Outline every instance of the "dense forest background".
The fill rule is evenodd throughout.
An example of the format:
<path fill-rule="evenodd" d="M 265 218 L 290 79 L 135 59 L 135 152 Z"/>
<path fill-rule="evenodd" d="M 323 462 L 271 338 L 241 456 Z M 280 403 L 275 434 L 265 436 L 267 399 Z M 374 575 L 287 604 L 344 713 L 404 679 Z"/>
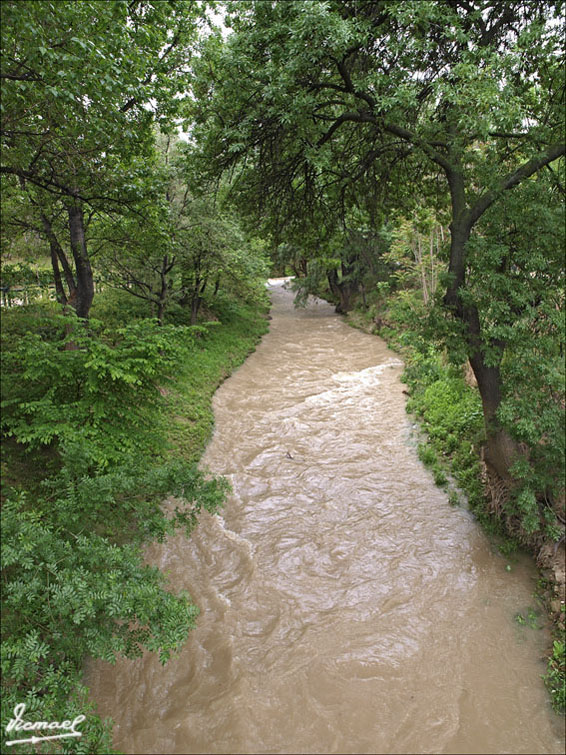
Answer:
<path fill-rule="evenodd" d="M 160 572 L 143 565 L 141 545 L 181 527 L 189 534 L 201 510 L 217 511 L 226 493 L 225 481 L 205 478 L 195 466 L 211 432 L 210 396 L 218 383 L 244 358 L 267 328 L 265 278 L 293 274 L 298 305 L 312 293 L 329 299 L 355 325 L 380 334 L 405 355 L 410 410 L 420 416 L 427 438 L 418 451 L 455 503 L 464 494 L 483 523 L 530 549 L 546 572 L 548 605 L 558 631 L 546 675 L 557 708 L 564 705 L 564 576 L 556 566 L 564 545 L 564 3 L 541 0 L 317 0 L 206 2 L 187 0 L 88 2 L 4 0 L 2 13 L 2 263 L 3 596 L 2 667 L 4 682 L 2 727 L 20 701 L 44 720 L 63 720 L 88 709 L 80 672 L 85 657 L 139 656 L 144 648 L 158 652 L 164 663 L 183 642 L 199 611 L 186 596 L 167 592 Z M 76 751 L 109 751 L 108 727 L 93 716 Z M 171 520 L 159 503 L 169 495 L 179 503 Z"/>

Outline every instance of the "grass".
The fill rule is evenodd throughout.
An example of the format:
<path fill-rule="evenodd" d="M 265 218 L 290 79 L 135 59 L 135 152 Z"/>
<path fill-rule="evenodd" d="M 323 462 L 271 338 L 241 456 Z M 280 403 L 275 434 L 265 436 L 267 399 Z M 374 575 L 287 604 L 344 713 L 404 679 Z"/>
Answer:
<path fill-rule="evenodd" d="M 548 660 L 547 667 L 547 672 L 544 679 L 551 696 L 553 707 L 556 713 L 563 713 L 566 709 L 566 658 L 565 654 L 566 644 L 564 640 L 555 639 L 553 643 L 552 653 Z"/>
<path fill-rule="evenodd" d="M 203 334 L 191 351 L 190 358 L 185 364 L 180 364 L 174 389 L 167 397 L 168 412 L 171 422 L 168 434 L 173 453 L 179 455 L 187 461 L 198 461 L 211 437 L 214 425 L 212 398 L 217 388 L 246 358 L 255 348 L 256 344 L 268 329 L 266 316 L 268 309 L 267 304 L 255 305 L 238 304 L 231 307 L 230 317 L 209 327 L 207 334 Z"/>

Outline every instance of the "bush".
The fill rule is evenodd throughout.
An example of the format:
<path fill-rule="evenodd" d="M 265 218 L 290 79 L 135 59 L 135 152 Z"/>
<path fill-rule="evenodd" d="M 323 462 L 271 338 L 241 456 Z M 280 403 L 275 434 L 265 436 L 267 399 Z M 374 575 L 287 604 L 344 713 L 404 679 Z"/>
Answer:
<path fill-rule="evenodd" d="M 118 464 L 131 455 L 154 456 L 164 449 L 164 436 L 159 409 L 161 402 L 159 388 L 167 382 L 177 360 L 183 358 L 193 337 L 189 328 L 159 327 L 155 320 L 139 320 L 113 331 L 105 330 L 99 322 L 91 321 L 87 325 L 69 316 L 54 316 L 50 332 L 30 332 L 9 343 L 3 351 L 2 429 L 6 436 L 31 449 L 44 445 L 70 446 L 74 444 L 83 447 L 86 468 L 102 469 L 109 465 Z M 54 331 L 59 337 L 52 340 Z"/>
<path fill-rule="evenodd" d="M 199 613 L 187 595 L 167 591 L 162 573 L 143 564 L 141 544 L 149 538 L 160 540 L 179 527 L 189 534 L 203 509 L 213 513 L 222 505 L 228 486 L 225 480 L 206 480 L 191 462 L 165 455 L 168 445 L 163 385 L 172 385 L 178 361 L 187 363 L 196 342 L 196 328 L 159 327 L 154 320 L 137 320 L 115 330 L 54 313 L 51 307 L 25 307 L 8 320 L 3 336 L 3 429 L 9 439 L 10 482 L 2 509 L 3 638 L 1 656 L 3 683 L 3 726 L 12 717 L 15 704 L 25 703 L 27 713 L 37 712 L 36 719 L 61 721 L 82 713 L 89 713 L 80 741 L 63 740 L 30 747 L 29 752 L 53 751 L 78 752 L 110 752 L 109 728 L 94 715 L 81 680 L 81 666 L 86 655 L 113 662 L 118 655 L 133 657 L 147 649 L 158 653 L 163 663 L 181 646 Z M 27 473 L 43 449 L 49 449 L 50 464 L 41 464 L 38 476 Z M 160 502 L 169 495 L 179 502 L 172 513 L 165 515 Z M 26 472 L 19 480 L 18 466 Z"/>
<path fill-rule="evenodd" d="M 155 568 L 144 565 L 140 549 L 135 545 L 118 545 L 96 531 L 100 526 L 112 531 L 112 524 L 125 521 L 132 508 L 140 517 L 140 535 L 162 535 L 181 523 L 190 531 L 202 507 L 215 512 L 223 497 L 225 485 L 202 481 L 196 471 L 184 476 L 186 484 L 177 490 L 192 501 L 172 521 L 165 517 L 158 505 L 164 491 L 175 487 L 171 479 L 181 482 L 181 470 L 155 470 L 145 479 L 145 495 L 140 505 L 140 493 L 135 478 L 76 478 L 65 489 L 63 473 L 55 498 L 30 502 L 24 493 L 15 494 L 2 505 L 3 636 L 1 662 L 4 687 L 2 719 L 4 727 L 16 704 L 24 702 L 29 711 L 38 711 L 42 720 L 65 720 L 76 711 L 89 714 L 81 742 L 64 743 L 66 751 L 109 752 L 108 732 L 87 704 L 85 691 L 80 682 L 81 665 L 85 655 L 114 662 L 118 654 L 128 657 L 140 656 L 143 648 L 158 652 L 163 663 L 182 645 L 199 611 L 184 594 L 175 595 L 164 589 L 165 577 Z M 57 751 L 52 741 L 48 743 L 47 752 Z"/>
<path fill-rule="evenodd" d="M 555 712 L 563 714 L 566 710 L 566 685 L 565 681 L 566 675 L 566 643 L 563 641 L 555 640 L 553 643 L 553 650 L 548 662 L 547 669 L 547 673 L 544 678 L 547 686 L 551 694 L 552 702 Z"/>

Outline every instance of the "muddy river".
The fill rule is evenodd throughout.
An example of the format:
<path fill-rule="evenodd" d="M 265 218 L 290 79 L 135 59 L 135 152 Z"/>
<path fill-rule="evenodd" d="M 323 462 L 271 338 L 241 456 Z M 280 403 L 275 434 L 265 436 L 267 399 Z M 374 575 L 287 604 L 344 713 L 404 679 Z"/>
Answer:
<path fill-rule="evenodd" d="M 126 753 L 562 753 L 561 720 L 553 714 L 542 680 L 547 631 L 520 624 L 515 617 L 533 607 L 536 573 L 528 560 L 509 561 L 495 551 L 466 510 L 452 507 L 417 457 L 400 376 L 403 365 L 381 340 L 349 328 L 326 302 L 313 302 L 304 310 L 294 310 L 292 294 L 272 280 L 270 286 L 273 303 L 271 330 L 245 364 L 218 390 L 214 400 L 216 429 L 203 461 L 213 473 L 228 476 L 234 489 L 221 516 L 204 516 L 190 541 L 178 536 L 148 550 L 148 560 L 165 570 L 174 589 L 187 589 L 201 609 L 198 625 L 180 655 L 163 668 L 153 655 L 112 665 L 99 661 L 90 668 L 88 680 L 101 713 L 115 718 L 115 745 Z"/>

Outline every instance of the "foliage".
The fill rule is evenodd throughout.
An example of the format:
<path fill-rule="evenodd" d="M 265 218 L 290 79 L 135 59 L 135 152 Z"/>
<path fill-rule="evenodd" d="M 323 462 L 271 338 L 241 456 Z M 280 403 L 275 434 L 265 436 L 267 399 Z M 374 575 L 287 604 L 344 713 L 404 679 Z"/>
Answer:
<path fill-rule="evenodd" d="M 44 296 L 48 291 L 53 279 L 51 272 L 44 269 L 35 269 L 29 264 L 21 262 L 14 264 L 6 263 L 2 265 L 0 276 L 0 287 L 3 306 L 11 306 L 15 303 L 28 303 Z"/>
<path fill-rule="evenodd" d="M 186 595 L 168 592 L 162 574 L 144 565 L 140 545 L 148 539 L 161 539 L 179 527 L 189 534 L 202 510 L 217 511 L 228 489 L 224 480 L 205 479 L 195 466 L 207 440 L 211 425 L 210 399 L 216 385 L 244 357 L 267 325 L 255 307 L 225 303 L 218 309 L 228 322 L 211 327 L 158 326 L 154 320 L 139 319 L 111 329 L 92 319 L 87 325 L 38 305 L 11 310 L 3 320 L 6 400 L 5 423 L 24 464 L 39 464 L 39 451 L 48 444 L 54 461 L 28 493 L 29 477 L 18 479 L 15 452 L 9 453 L 11 489 L 7 490 L 2 512 L 3 637 L 2 642 L 3 699 L 2 722 L 4 726 L 17 703 L 25 702 L 31 719 L 64 720 L 72 715 L 87 714 L 79 742 L 61 744 L 61 752 L 110 752 L 109 728 L 96 717 L 81 681 L 81 668 L 86 655 L 111 661 L 119 655 L 134 657 L 146 649 L 158 652 L 163 662 L 182 645 L 199 612 Z M 179 430 L 165 417 L 174 410 L 179 418 Z M 160 504 L 167 496 L 173 503 L 167 514 Z M 107 321 L 120 320 L 124 313 L 118 308 Z M 199 413 L 205 424 L 192 422 Z"/>
<path fill-rule="evenodd" d="M 539 177 L 524 184 L 502 200 L 499 214 L 492 211 L 487 214 L 475 243 L 470 245 L 472 258 L 481 257 L 481 265 L 474 265 L 474 273 L 469 286 L 483 314 L 482 330 L 493 343 L 505 343 L 501 367 L 503 382 L 501 403 L 498 412 L 498 421 L 519 444 L 528 449 L 527 456 L 517 460 L 510 471 L 518 484 L 509 512 L 519 514 L 525 529 L 533 533 L 545 526 L 545 517 L 539 509 L 542 501 L 557 503 L 564 494 L 565 460 L 564 390 L 565 386 L 564 355 L 565 333 L 564 308 L 564 226 L 559 204 L 547 200 L 554 190 L 547 178 Z"/>
<path fill-rule="evenodd" d="M 303 245 L 298 270 L 296 263 L 293 269 L 297 277 L 293 282 L 293 288 L 296 292 L 296 304 L 303 305 L 310 294 L 321 296 L 335 304 L 337 313 L 346 313 L 351 311 L 359 297 L 364 308 L 368 307 L 372 297 L 372 293 L 377 283 L 394 275 L 395 264 L 391 264 L 387 254 L 390 243 L 390 236 L 388 227 L 376 229 L 365 214 L 358 212 L 344 218 L 342 230 L 336 229 L 311 250 Z"/>
<path fill-rule="evenodd" d="M 183 469 L 179 464 L 149 471 L 142 480 L 120 470 L 111 475 L 87 477 L 77 455 L 69 453 L 59 477 L 47 486 L 50 496 L 30 502 L 25 493 L 13 494 L 2 506 L 3 641 L 2 646 L 2 675 L 6 686 L 3 698 L 3 724 L 17 703 L 25 702 L 29 710 L 48 720 L 62 720 L 69 717 L 69 705 L 64 698 L 80 691 L 80 671 L 85 654 L 113 662 L 117 655 L 139 656 L 144 648 L 158 652 L 162 663 L 181 647 L 199 612 L 186 595 L 175 595 L 163 589 L 164 577 L 157 569 L 144 566 L 141 552 L 137 546 L 112 543 L 116 534 L 138 517 L 138 528 L 143 536 L 162 536 L 180 522 L 189 532 L 201 507 L 215 512 L 223 497 L 225 487 L 214 482 L 203 482 L 196 471 Z M 166 518 L 159 507 L 160 498 L 175 491 L 193 503 L 179 511 L 178 522 Z M 99 722 L 88 717 L 83 745 L 90 751 L 105 751 Z"/>
<path fill-rule="evenodd" d="M 49 242 L 55 283 L 62 303 L 72 305 L 81 317 L 88 317 L 94 291 L 87 228 L 93 216 L 119 211 L 140 215 L 139 202 L 143 195 L 154 144 L 154 123 L 171 132 L 173 119 L 180 113 L 189 81 L 193 46 L 207 4 L 188 2 L 72 2 L 42 3 L 8 0 L 2 9 L 2 173 L 10 199 L 9 223 L 40 235 Z"/>
<path fill-rule="evenodd" d="M 195 326 L 205 304 L 215 298 L 220 289 L 244 298 L 257 295 L 267 272 L 263 244 L 260 239 L 244 232 L 228 203 L 221 187 L 207 185 L 195 164 L 191 147 L 168 135 L 160 135 L 153 167 L 143 185 L 143 200 L 139 205 L 139 212 L 117 212 L 99 217 L 92 225 L 93 246 L 97 251 L 97 267 L 106 283 L 148 303 L 159 321 L 163 323 L 172 307 L 183 320 L 179 307 L 187 310 L 186 322 Z"/>
<path fill-rule="evenodd" d="M 483 424 L 481 402 L 476 391 L 466 385 L 461 372 L 447 366 L 439 354 L 430 354 L 424 358 L 410 359 L 404 378 L 410 388 L 411 397 L 407 405 L 407 410 L 413 412 L 421 419 L 423 428 L 427 434 L 427 443 L 419 447 L 419 457 L 431 467 L 437 484 L 445 485 L 447 481 L 444 470 L 448 470 L 459 488 L 465 493 L 472 508 L 481 510 L 484 499 L 479 473 L 478 455 L 479 447 L 483 439 Z"/>
<path fill-rule="evenodd" d="M 404 286 L 415 287 L 420 287 L 424 304 L 428 305 L 430 300 L 434 298 L 437 289 L 439 272 L 441 268 L 445 231 L 432 212 L 425 212 L 421 211 L 418 215 L 416 211 L 410 219 L 402 218 L 394 224 L 391 247 L 385 258 L 395 266 L 392 277 Z"/>
<path fill-rule="evenodd" d="M 10 287 L 19 286 L 17 287 L 36 286 L 46 288 L 51 282 L 52 278 L 48 270 L 42 269 L 34 269 L 31 265 L 20 262 L 15 264 L 11 264 L 7 263 L 2 266 L 0 273 L 0 279 L 2 287 Z"/>
<path fill-rule="evenodd" d="M 179 462 L 148 470 L 141 478 L 139 470 L 116 469 L 112 474 L 89 476 L 85 473 L 84 448 L 74 448 L 65 454 L 59 476 L 45 482 L 43 496 L 32 500 L 23 492 L 11 492 L 2 509 L 2 610 L 3 616 L 2 671 L 4 687 L 2 720 L 4 725 L 17 703 L 23 702 L 44 721 L 69 719 L 69 709 L 91 713 L 79 676 L 85 654 L 113 662 L 118 654 L 134 658 L 145 648 L 158 652 L 163 663 L 181 646 L 199 613 L 188 597 L 164 590 L 164 578 L 157 569 L 145 566 L 138 545 L 117 543 L 115 539 L 161 537 L 178 525 L 190 532 L 202 507 L 214 512 L 224 499 L 225 485 L 217 481 L 205 482 L 199 472 Z M 88 715 L 83 740 L 71 751 L 108 752 L 108 743 L 98 718 Z M 171 520 L 161 511 L 160 500 L 170 493 L 188 501 Z"/>
<path fill-rule="evenodd" d="M 3 412 L 2 424 L 5 434 L 32 450 L 41 445 L 56 443 L 61 446 L 78 445 L 89 448 L 86 469 L 100 469 L 116 463 L 132 454 L 152 449 L 152 454 L 160 451 L 156 441 L 159 437 L 159 383 L 165 383 L 176 360 L 183 358 L 187 344 L 191 339 L 190 331 L 182 328 L 159 328 L 154 321 L 143 320 L 128 324 L 112 332 L 105 332 L 101 323 L 93 321 L 88 326 L 77 323 L 62 340 L 49 340 L 37 332 L 26 333 L 3 349 Z M 66 328 L 73 319 L 69 316 L 58 316 L 51 325 Z"/>
<path fill-rule="evenodd" d="M 555 711 L 563 714 L 566 710 L 566 643 L 556 639 L 553 643 L 553 651 L 548 661 L 547 672 L 544 678 L 547 685 L 551 693 L 552 700 Z"/>

